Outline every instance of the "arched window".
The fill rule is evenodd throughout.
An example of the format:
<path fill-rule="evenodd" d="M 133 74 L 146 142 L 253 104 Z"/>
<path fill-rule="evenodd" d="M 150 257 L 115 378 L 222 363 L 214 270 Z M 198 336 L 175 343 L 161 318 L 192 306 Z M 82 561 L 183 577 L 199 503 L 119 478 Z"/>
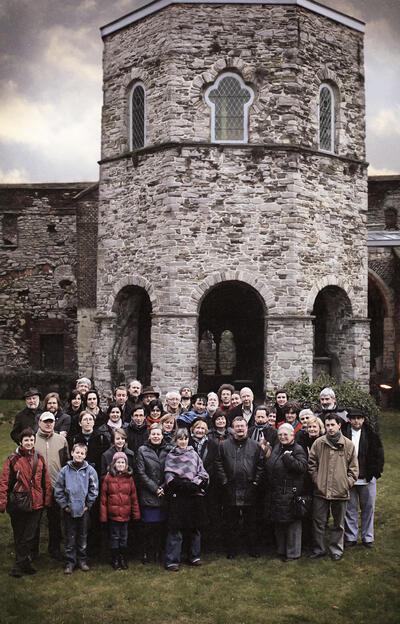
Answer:
<path fill-rule="evenodd" d="M 319 149 L 328 152 L 334 152 L 335 144 L 335 102 L 334 93 L 331 87 L 327 84 L 321 84 L 319 92 Z"/>
<path fill-rule="evenodd" d="M 136 83 L 133 87 L 130 93 L 130 149 L 132 150 L 142 148 L 145 144 L 145 94 L 144 85 L 141 83 Z"/>
<path fill-rule="evenodd" d="M 205 94 L 205 98 L 206 102 L 211 109 L 211 138 L 212 142 L 246 143 L 248 140 L 248 110 L 254 99 L 254 93 L 244 82 L 241 77 L 233 73 L 228 72 L 221 75 L 212 86 L 208 88 Z"/>

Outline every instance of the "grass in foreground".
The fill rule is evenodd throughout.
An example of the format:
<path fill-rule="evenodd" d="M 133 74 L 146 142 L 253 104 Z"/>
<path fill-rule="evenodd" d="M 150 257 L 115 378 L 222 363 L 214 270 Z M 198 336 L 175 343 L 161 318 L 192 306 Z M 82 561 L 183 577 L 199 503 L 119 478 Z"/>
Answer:
<path fill-rule="evenodd" d="M 35 576 L 12 579 L 7 575 L 12 563 L 12 534 L 7 514 L 0 516 L 0 621 L 4 624 L 19 623 L 26 619 L 31 624 L 57 623 L 108 624 L 112 621 L 146 624 L 194 624 L 280 624 L 353 623 L 398 624 L 400 617 L 399 593 L 397 588 L 399 564 L 399 500 L 398 475 L 400 471 L 398 413 L 388 412 L 381 415 L 380 424 L 385 446 L 386 464 L 384 475 L 378 484 L 378 499 L 376 519 L 376 547 L 370 551 L 361 546 L 346 552 L 344 559 L 337 564 L 327 560 L 313 562 L 305 558 L 289 564 L 265 557 L 257 560 L 241 557 L 234 561 L 228 561 L 222 556 L 207 555 L 202 568 L 183 567 L 179 573 L 169 573 L 156 566 L 143 566 L 137 562 L 131 563 L 129 571 L 116 573 L 105 563 L 94 563 L 92 571 L 86 574 L 78 571 L 69 578 L 65 577 L 59 563 L 53 562 L 44 553 L 38 562 L 39 573 Z M 0 410 L 4 415 L 0 429 L 0 457 L 2 461 L 14 448 L 9 436 L 10 426 L 8 420 L 18 405 L 0 401 Z M 42 553 L 47 550 L 43 542 Z"/>

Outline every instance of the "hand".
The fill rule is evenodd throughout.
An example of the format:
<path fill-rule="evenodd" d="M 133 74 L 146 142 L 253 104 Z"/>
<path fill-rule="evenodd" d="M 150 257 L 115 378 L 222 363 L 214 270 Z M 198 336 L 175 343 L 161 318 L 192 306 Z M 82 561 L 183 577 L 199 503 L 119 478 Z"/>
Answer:
<path fill-rule="evenodd" d="M 87 510 L 88 512 L 88 508 L 86 505 L 84 508 L 84 514 Z"/>
<path fill-rule="evenodd" d="M 71 511 L 69 507 L 68 506 L 64 508 L 64 511 L 68 513 L 72 512 Z"/>

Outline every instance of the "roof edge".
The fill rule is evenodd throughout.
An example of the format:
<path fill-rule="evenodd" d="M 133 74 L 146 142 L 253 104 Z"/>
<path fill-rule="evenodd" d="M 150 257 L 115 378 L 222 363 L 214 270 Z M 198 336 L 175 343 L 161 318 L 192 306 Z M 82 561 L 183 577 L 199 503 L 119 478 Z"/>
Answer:
<path fill-rule="evenodd" d="M 100 28 L 100 32 L 103 39 L 107 36 L 171 5 L 178 4 L 227 4 L 284 5 L 298 6 L 342 24 L 361 33 L 365 33 L 365 23 L 358 19 L 352 17 L 312 0 L 145 0 L 141 5 L 131 12 L 107 24 Z"/>

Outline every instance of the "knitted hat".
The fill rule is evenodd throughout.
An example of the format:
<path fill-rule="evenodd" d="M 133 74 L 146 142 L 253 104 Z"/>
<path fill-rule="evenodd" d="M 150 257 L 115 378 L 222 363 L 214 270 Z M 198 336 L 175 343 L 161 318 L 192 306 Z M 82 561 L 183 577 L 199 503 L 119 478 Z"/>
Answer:
<path fill-rule="evenodd" d="M 113 464 L 115 464 L 118 459 L 122 459 L 125 460 L 126 464 L 128 463 L 127 455 L 123 452 L 119 451 L 114 454 L 112 460 Z"/>

